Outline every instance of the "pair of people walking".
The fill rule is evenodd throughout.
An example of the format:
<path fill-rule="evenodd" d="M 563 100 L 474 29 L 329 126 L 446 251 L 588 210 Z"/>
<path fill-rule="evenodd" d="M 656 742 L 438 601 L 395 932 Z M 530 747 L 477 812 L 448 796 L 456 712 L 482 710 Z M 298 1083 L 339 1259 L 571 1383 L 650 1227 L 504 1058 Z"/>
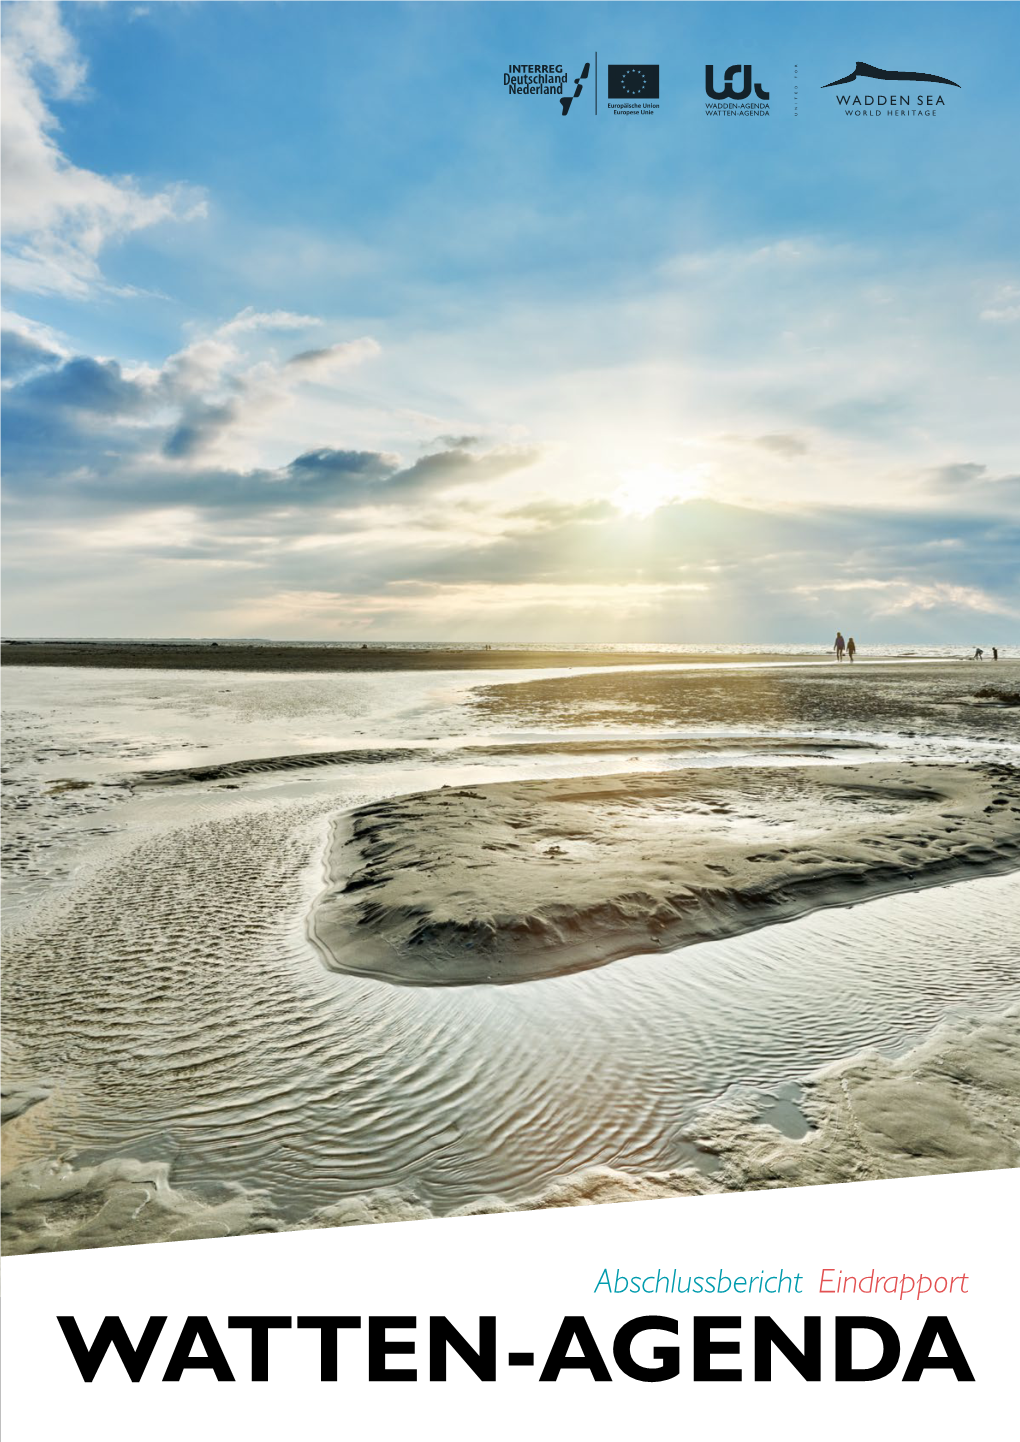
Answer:
<path fill-rule="evenodd" d="M 842 662 L 845 654 L 849 661 L 853 663 L 856 652 L 856 646 L 853 636 L 847 642 L 840 631 L 837 631 L 833 650 L 834 649 L 836 656 L 838 662 Z"/>

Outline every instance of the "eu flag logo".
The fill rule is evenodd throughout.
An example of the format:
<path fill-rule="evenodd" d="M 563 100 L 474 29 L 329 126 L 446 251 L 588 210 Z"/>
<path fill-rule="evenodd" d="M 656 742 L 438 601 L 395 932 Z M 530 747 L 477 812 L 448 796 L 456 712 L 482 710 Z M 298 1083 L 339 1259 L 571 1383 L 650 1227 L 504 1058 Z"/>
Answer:
<path fill-rule="evenodd" d="M 633 64 L 629 65 L 611 64 L 608 67 L 608 98 L 620 100 L 646 100 L 659 98 L 659 64 Z"/>

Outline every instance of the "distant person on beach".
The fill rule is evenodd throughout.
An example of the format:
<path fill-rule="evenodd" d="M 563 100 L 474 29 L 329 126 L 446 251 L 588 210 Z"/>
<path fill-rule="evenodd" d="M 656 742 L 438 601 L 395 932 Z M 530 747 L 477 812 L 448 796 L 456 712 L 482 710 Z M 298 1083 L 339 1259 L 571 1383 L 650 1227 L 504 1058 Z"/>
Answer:
<path fill-rule="evenodd" d="M 974 655 L 972 659 L 979 661 L 983 659 L 983 651 L 981 647 L 977 647 L 975 651 Z"/>
<path fill-rule="evenodd" d="M 838 662 L 842 662 L 846 644 L 841 631 L 837 631 L 834 644 L 834 648 Z"/>
<path fill-rule="evenodd" d="M 993 646 L 992 651 L 993 661 L 997 662 L 998 658 L 998 648 Z"/>
<path fill-rule="evenodd" d="M 847 655 L 850 662 L 853 663 L 857 648 L 853 637 L 850 637 L 847 643 Z"/>

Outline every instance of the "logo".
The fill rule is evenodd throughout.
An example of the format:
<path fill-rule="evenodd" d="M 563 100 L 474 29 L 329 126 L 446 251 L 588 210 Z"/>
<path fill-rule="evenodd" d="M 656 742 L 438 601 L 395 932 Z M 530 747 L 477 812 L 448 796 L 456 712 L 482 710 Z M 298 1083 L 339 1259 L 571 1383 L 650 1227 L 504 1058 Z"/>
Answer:
<path fill-rule="evenodd" d="M 590 68 L 590 62 L 585 62 L 579 77 L 576 77 L 574 83 L 576 87 L 573 94 L 565 97 L 561 96 L 560 101 L 563 118 L 567 115 L 573 100 L 579 97 L 583 88 L 582 82 L 588 79 Z"/>
<path fill-rule="evenodd" d="M 563 116 L 567 115 L 573 101 L 581 95 L 584 81 L 589 78 L 591 63 L 586 61 L 579 76 L 573 80 L 573 93 L 565 93 L 570 84 L 569 73 L 566 66 L 560 63 L 512 63 L 507 66 L 503 75 L 504 92 L 511 96 L 554 96 L 558 98 Z"/>
<path fill-rule="evenodd" d="M 759 83 L 753 83 L 751 64 L 732 64 L 725 69 L 722 89 L 716 87 L 713 65 L 709 64 L 705 68 L 705 91 L 709 98 L 705 105 L 706 115 L 712 118 L 767 118 L 769 114 L 769 92 Z"/>
<path fill-rule="evenodd" d="M 566 81 L 565 67 L 561 64 L 526 64 L 510 63 L 504 73 L 503 80 L 506 93 L 513 96 L 524 95 L 544 95 L 561 94 Z"/>
<path fill-rule="evenodd" d="M 835 92 L 835 98 L 842 114 L 848 117 L 867 118 L 934 118 L 946 105 L 946 99 L 942 94 L 924 93 L 877 93 L 865 93 L 863 86 L 859 94 L 847 90 Z M 927 87 L 946 86 L 961 88 L 958 83 L 940 76 L 923 72 L 883 69 L 858 61 L 854 69 L 849 75 L 825 84 L 822 89 L 846 86 L 859 79 L 887 82 L 913 83 Z"/>
<path fill-rule="evenodd" d="M 752 88 L 752 66 L 748 64 L 735 64 L 727 67 L 724 74 L 724 82 L 722 90 L 716 90 L 714 82 L 714 67 L 706 64 L 706 93 L 712 100 L 737 102 L 746 100 L 750 96 Z M 753 87 L 755 95 L 762 101 L 769 101 L 769 92 L 764 90 L 760 84 L 755 83 Z M 743 83 L 739 90 L 735 89 L 733 83 L 734 77 L 743 70 Z"/>
<path fill-rule="evenodd" d="M 904 81 L 946 85 L 961 88 L 958 83 L 938 76 L 922 72 L 894 71 L 883 70 L 858 61 L 853 71 L 845 77 L 829 82 L 820 88 L 830 88 L 834 86 L 848 84 L 859 78 L 865 78 L 886 81 Z"/>
<path fill-rule="evenodd" d="M 609 100 L 628 101 L 659 100 L 659 64 L 642 64 L 620 65 L 609 64 L 608 69 L 607 95 Z"/>

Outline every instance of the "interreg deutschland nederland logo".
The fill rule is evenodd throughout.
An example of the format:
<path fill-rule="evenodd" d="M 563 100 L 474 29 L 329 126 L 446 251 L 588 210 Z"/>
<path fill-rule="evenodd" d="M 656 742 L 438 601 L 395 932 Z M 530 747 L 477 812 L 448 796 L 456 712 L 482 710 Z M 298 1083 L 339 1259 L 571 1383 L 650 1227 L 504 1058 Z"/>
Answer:
<path fill-rule="evenodd" d="M 709 98 L 705 107 L 707 116 L 718 117 L 760 118 L 769 116 L 769 92 L 759 83 L 753 83 L 751 64 L 734 64 L 726 67 L 721 89 L 716 87 L 713 64 L 705 66 L 705 91 Z"/>
<path fill-rule="evenodd" d="M 503 82 L 507 93 L 514 96 L 527 95 L 561 95 L 567 80 L 565 68 L 562 64 L 510 64 L 504 73 Z"/>
<path fill-rule="evenodd" d="M 946 97 L 936 91 L 936 87 L 961 88 L 958 83 L 947 78 L 925 72 L 902 70 L 886 70 L 858 61 L 850 74 L 823 85 L 822 89 L 835 89 L 835 98 L 843 113 L 849 117 L 880 118 L 933 118 L 946 104 Z M 888 82 L 899 82 L 904 88 L 893 91 Z M 910 85 L 923 86 L 922 90 L 908 91 Z M 859 84 L 863 81 L 880 82 L 876 85 Z M 836 87 L 854 87 L 840 90 Z"/>
<path fill-rule="evenodd" d="M 559 63 L 511 63 L 504 72 L 503 79 L 505 92 L 512 96 L 558 96 L 562 117 L 567 115 L 573 102 L 581 95 L 584 83 L 589 77 L 591 62 L 585 62 L 578 76 L 571 82 L 566 67 Z"/>

